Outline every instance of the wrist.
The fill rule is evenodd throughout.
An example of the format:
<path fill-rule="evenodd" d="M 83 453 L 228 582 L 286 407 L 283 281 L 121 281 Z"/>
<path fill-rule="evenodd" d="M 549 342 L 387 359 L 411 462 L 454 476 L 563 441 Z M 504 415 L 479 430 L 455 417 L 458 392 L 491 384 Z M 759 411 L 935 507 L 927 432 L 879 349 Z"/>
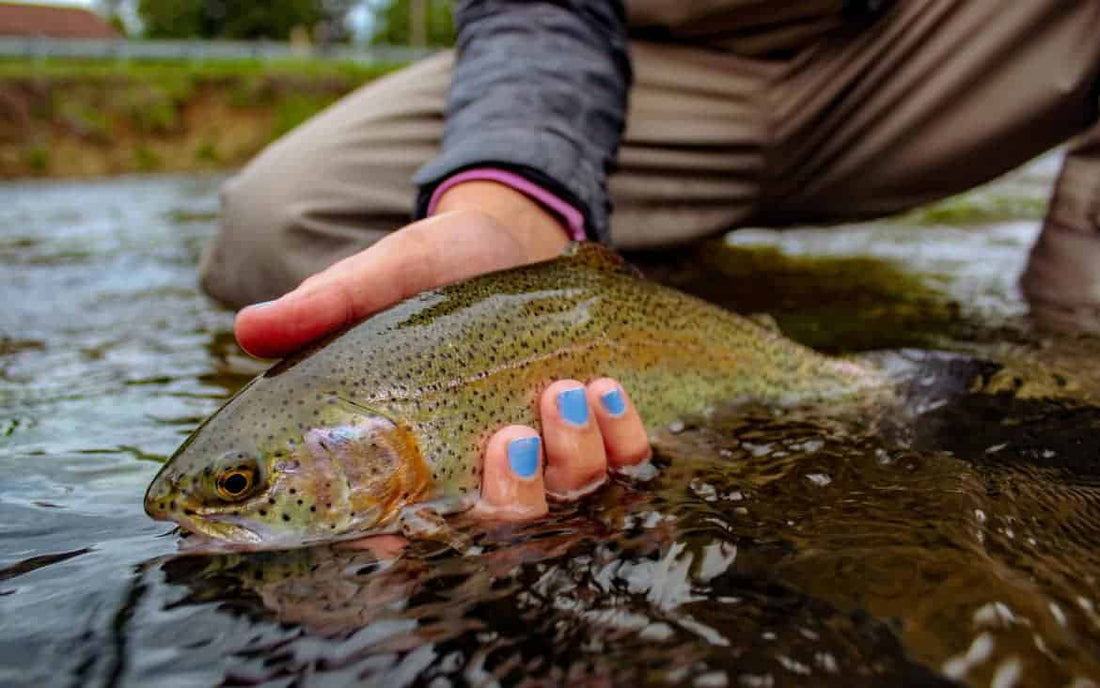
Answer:
<path fill-rule="evenodd" d="M 459 183 L 449 188 L 439 196 L 432 210 L 432 215 L 455 211 L 477 211 L 490 216 L 508 231 L 524 248 L 530 260 L 543 260 L 557 256 L 570 240 L 569 229 L 558 216 L 525 194 L 499 182 L 487 180 L 471 180 Z"/>

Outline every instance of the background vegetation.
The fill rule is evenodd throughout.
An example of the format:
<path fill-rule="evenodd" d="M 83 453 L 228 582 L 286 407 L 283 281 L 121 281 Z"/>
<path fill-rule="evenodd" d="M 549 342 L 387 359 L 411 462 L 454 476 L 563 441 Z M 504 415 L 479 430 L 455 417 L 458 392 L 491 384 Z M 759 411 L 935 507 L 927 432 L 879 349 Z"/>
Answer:
<path fill-rule="evenodd" d="M 416 13 L 411 11 L 409 0 L 396 0 L 383 3 L 374 13 L 375 24 L 371 41 L 377 44 L 403 45 L 412 44 L 411 27 L 412 19 Z M 454 37 L 453 14 L 450 0 L 424 0 L 424 45 L 442 47 L 454 45 Z"/>
<path fill-rule="evenodd" d="M 53 60 L 0 60 L 0 179 L 33 176 L 84 176 L 157 171 L 189 171 L 239 166 L 271 142 L 362 84 L 401 65 L 385 64 L 366 66 L 318 59 L 287 62 L 136 62 L 61 59 Z M 451 0 L 99 0 L 98 9 L 132 38 L 293 41 L 324 45 L 353 41 L 378 44 L 445 46 L 453 44 Z"/>
<path fill-rule="evenodd" d="M 0 178 L 36 176 L 87 176 L 139 172 L 204 170 L 241 165 L 268 144 L 353 89 L 401 65 L 362 66 L 316 61 L 273 63 L 134 63 L 58 61 L 48 62 L 0 61 Z"/>
<path fill-rule="evenodd" d="M 143 35 L 153 38 L 206 38 L 287 40 L 297 26 L 323 35 L 324 40 L 341 40 L 348 35 L 343 21 L 351 9 L 358 4 L 356 0 L 206 0 L 139 0 L 137 10 L 143 26 Z"/>
<path fill-rule="evenodd" d="M 453 44 L 452 0 L 98 0 L 99 11 L 132 37 L 255 40 L 289 40 L 298 31 L 316 41 L 325 43 L 357 40 L 379 44 L 406 45 L 449 46 Z M 355 31 L 351 17 L 359 17 L 361 31 Z"/>

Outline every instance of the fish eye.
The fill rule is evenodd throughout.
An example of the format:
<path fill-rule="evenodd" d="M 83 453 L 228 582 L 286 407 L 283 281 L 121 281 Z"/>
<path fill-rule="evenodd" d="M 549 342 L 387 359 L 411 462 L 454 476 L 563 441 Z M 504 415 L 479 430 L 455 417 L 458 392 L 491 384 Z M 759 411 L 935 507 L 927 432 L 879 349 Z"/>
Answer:
<path fill-rule="evenodd" d="M 242 464 L 223 470 L 218 476 L 215 483 L 215 489 L 218 497 L 226 501 L 236 501 L 242 499 L 251 493 L 256 484 L 256 471 L 254 467 Z"/>

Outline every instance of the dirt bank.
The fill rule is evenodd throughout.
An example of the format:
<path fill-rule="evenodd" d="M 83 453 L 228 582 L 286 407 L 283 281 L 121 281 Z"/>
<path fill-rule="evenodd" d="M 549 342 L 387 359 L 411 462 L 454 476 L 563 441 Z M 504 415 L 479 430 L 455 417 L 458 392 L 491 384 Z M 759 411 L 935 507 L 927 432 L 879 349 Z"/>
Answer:
<path fill-rule="evenodd" d="M 269 143 L 346 93 L 397 66 L 366 67 L 309 62 L 276 64 L 245 63 L 193 64 L 142 64 L 0 61 L 0 178 L 47 177 L 83 177 L 140 172 L 207 170 L 240 165 Z"/>

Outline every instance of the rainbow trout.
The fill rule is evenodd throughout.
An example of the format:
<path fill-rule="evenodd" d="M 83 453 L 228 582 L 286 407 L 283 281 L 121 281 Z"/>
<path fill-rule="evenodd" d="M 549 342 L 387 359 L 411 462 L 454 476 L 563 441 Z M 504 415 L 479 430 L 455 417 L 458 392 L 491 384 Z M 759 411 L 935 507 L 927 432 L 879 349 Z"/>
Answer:
<path fill-rule="evenodd" d="M 648 429 L 654 429 L 724 401 L 749 399 L 773 404 L 841 395 L 874 383 L 877 375 L 853 363 L 822 356 L 754 322 L 687 295 L 641 278 L 615 254 L 595 244 L 576 244 L 555 260 L 487 275 L 413 297 L 283 361 L 253 380 L 199 427 L 162 468 L 146 492 L 145 509 L 150 516 L 244 549 L 274 549 L 411 529 L 417 515 L 455 513 L 473 506 L 479 491 L 482 447 L 493 432 L 509 423 L 538 426 L 537 405 L 540 392 L 555 379 L 615 376 L 628 390 Z"/>

